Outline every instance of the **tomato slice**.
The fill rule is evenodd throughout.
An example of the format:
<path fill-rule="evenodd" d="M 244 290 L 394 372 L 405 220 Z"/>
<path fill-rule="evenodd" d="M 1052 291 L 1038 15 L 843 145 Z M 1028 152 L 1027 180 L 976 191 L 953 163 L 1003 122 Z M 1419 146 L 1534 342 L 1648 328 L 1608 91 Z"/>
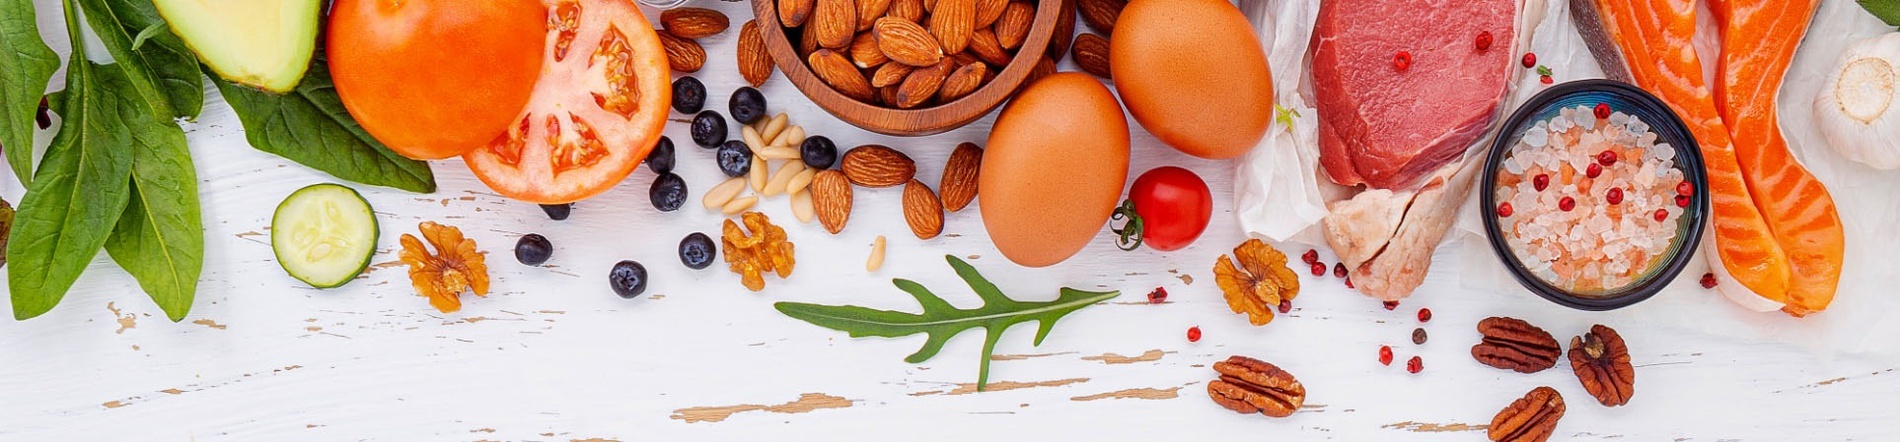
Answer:
<path fill-rule="evenodd" d="M 548 0 L 549 15 L 543 69 L 528 104 L 506 131 L 492 142 L 463 156 L 475 176 L 501 195 L 538 204 L 569 203 L 601 193 L 628 176 L 645 157 L 664 129 L 670 99 L 670 69 L 657 34 L 633 2 L 622 0 Z"/>

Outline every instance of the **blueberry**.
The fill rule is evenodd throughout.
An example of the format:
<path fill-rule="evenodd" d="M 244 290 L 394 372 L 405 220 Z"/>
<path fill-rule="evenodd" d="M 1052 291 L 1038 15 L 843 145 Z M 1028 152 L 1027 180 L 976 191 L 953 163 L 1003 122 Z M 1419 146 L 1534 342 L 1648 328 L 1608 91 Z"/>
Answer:
<path fill-rule="evenodd" d="M 727 125 L 723 117 L 715 111 L 707 110 L 697 114 L 692 122 L 691 132 L 694 142 L 704 148 L 715 148 L 728 139 L 728 132 Z"/>
<path fill-rule="evenodd" d="M 734 120 L 742 124 L 752 124 L 765 117 L 766 109 L 766 100 L 762 93 L 753 87 L 741 87 L 733 93 L 729 101 L 729 111 Z"/>
<path fill-rule="evenodd" d="M 515 246 L 514 253 L 518 261 L 525 265 L 535 266 L 547 262 L 552 252 L 552 246 L 548 239 L 541 235 L 531 233 L 521 237 Z"/>
<path fill-rule="evenodd" d="M 675 166 L 675 147 L 673 142 L 668 137 L 662 136 L 648 154 L 645 161 L 649 167 L 654 173 L 664 175 L 672 172 Z"/>
<path fill-rule="evenodd" d="M 672 84 L 672 107 L 677 111 L 683 114 L 690 114 L 698 112 L 703 109 L 706 96 L 706 90 L 703 84 L 695 78 L 690 76 L 677 79 Z"/>
<path fill-rule="evenodd" d="M 643 293 L 647 285 L 647 272 L 644 266 L 637 262 L 627 260 L 623 260 L 614 265 L 609 275 L 610 286 L 618 296 L 628 299 L 635 298 Z"/>
<path fill-rule="evenodd" d="M 719 148 L 716 155 L 718 165 L 723 173 L 730 177 L 739 177 L 747 175 L 752 164 L 753 154 L 746 144 L 738 140 L 728 141 Z"/>
<path fill-rule="evenodd" d="M 688 190 L 686 184 L 679 175 L 671 173 L 662 173 L 651 185 L 649 195 L 652 205 L 661 212 L 670 212 L 678 210 L 686 201 Z"/>
<path fill-rule="evenodd" d="M 805 139 L 801 146 L 801 157 L 806 166 L 819 170 L 827 169 L 834 165 L 837 159 L 837 147 L 833 141 L 823 136 L 813 136 Z"/>
<path fill-rule="evenodd" d="M 569 219 L 572 203 L 569 204 L 547 205 L 545 204 L 540 206 L 549 218 L 557 221 Z"/>
<path fill-rule="evenodd" d="M 684 265 L 692 269 L 705 269 L 713 263 L 716 255 L 716 245 L 706 234 L 695 232 L 684 238 L 679 245 L 679 257 Z"/>

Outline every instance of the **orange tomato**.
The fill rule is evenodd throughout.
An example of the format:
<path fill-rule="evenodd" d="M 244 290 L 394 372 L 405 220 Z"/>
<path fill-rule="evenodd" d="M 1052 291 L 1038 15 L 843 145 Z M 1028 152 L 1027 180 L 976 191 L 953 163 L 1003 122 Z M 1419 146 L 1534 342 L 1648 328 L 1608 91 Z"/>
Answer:
<path fill-rule="evenodd" d="M 501 133 L 528 102 L 541 69 L 548 10 L 536 0 L 338 0 L 332 5 L 326 44 L 328 60 L 336 89 L 346 109 L 370 135 L 404 157 L 424 160 L 450 158 L 487 143 Z"/>

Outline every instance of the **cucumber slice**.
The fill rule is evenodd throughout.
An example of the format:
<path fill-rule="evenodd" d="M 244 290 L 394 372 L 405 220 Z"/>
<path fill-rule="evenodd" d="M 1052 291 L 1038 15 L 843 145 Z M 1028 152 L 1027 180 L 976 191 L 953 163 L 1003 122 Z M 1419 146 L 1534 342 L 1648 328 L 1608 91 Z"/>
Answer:
<path fill-rule="evenodd" d="M 373 255 L 379 234 L 378 224 L 369 204 L 354 189 L 336 184 L 325 183 L 308 186 L 293 192 L 276 208 L 271 225 L 272 248 L 281 267 L 291 276 L 316 288 L 323 289 L 338 287 L 351 281 L 367 267 Z"/>

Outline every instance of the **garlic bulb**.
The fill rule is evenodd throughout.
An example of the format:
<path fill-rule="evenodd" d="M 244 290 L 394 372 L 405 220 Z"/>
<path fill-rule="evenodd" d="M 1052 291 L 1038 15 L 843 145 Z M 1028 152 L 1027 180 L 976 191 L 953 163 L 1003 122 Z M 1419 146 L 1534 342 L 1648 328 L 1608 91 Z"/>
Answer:
<path fill-rule="evenodd" d="M 1816 121 L 1831 146 L 1845 158 L 1879 169 L 1888 170 L 1900 168 L 1900 86 L 1900 33 L 1890 33 L 1853 43 L 1841 56 L 1838 69 L 1830 75 L 1814 106 Z"/>

